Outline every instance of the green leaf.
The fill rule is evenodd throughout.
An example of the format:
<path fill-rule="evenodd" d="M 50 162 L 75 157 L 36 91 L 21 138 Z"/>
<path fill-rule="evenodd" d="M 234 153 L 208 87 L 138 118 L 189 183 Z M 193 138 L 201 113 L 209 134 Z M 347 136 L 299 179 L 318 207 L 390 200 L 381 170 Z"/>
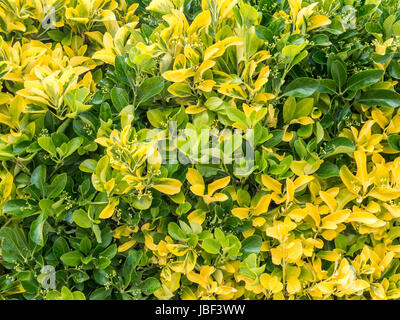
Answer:
<path fill-rule="evenodd" d="M 313 124 L 308 124 L 310 125 L 304 125 L 300 127 L 297 131 L 297 135 L 300 137 L 305 138 L 309 138 L 311 136 L 313 129 Z"/>
<path fill-rule="evenodd" d="M 314 105 L 314 99 L 312 98 L 305 98 L 297 102 L 295 112 L 293 116 L 293 119 L 298 119 L 302 117 L 310 115 Z"/>
<path fill-rule="evenodd" d="M 163 90 L 164 84 L 164 79 L 160 76 L 156 76 L 158 77 L 153 77 L 145 80 L 141 85 L 138 90 L 138 95 L 137 106 L 147 101 L 158 94 Z"/>
<path fill-rule="evenodd" d="M 383 70 L 365 70 L 367 71 L 362 71 L 357 73 L 350 77 L 347 84 L 347 88 L 346 90 L 356 91 L 367 87 L 379 81 L 381 78 L 384 72 Z"/>
<path fill-rule="evenodd" d="M 41 247 L 43 247 L 45 242 L 45 238 L 43 232 L 44 224 L 47 218 L 47 216 L 46 216 L 42 213 L 32 222 L 29 234 L 30 239 L 36 244 L 40 246 Z"/>
<path fill-rule="evenodd" d="M 269 43 L 273 42 L 273 34 L 267 27 L 260 25 L 256 25 L 255 28 L 255 32 L 257 36 L 261 39 L 269 42 Z"/>
<path fill-rule="evenodd" d="M 296 99 L 293 97 L 288 97 L 283 106 L 283 119 L 285 123 L 289 123 L 293 118 L 294 120 L 294 114 L 296 110 Z"/>
<path fill-rule="evenodd" d="M 61 260 L 65 265 L 73 267 L 78 266 L 81 262 L 81 260 L 83 257 L 82 253 L 76 250 L 63 254 L 60 258 Z"/>
<path fill-rule="evenodd" d="M 39 208 L 35 202 L 33 200 L 29 199 L 14 199 L 10 200 L 5 204 L 3 208 L 3 212 L 10 215 L 17 216 L 23 218 L 30 216 L 38 212 Z"/>
<path fill-rule="evenodd" d="M 241 252 L 246 253 L 259 253 L 261 249 L 262 243 L 262 239 L 261 237 L 257 235 L 253 235 L 243 240 L 242 243 Z"/>
<path fill-rule="evenodd" d="M 370 89 L 362 94 L 358 101 L 359 103 L 364 104 L 368 106 L 382 106 L 392 108 L 397 108 L 400 104 L 400 94 L 396 92 L 391 90 L 381 89 Z"/>
<path fill-rule="evenodd" d="M 92 222 L 89 217 L 87 211 L 86 213 L 83 209 L 79 209 L 75 211 L 74 210 L 73 216 L 72 214 L 73 220 L 79 227 L 86 228 L 91 228 L 93 223 Z"/>
<path fill-rule="evenodd" d="M 326 158 L 333 155 L 341 153 L 351 153 L 356 150 L 353 142 L 347 138 L 343 137 L 336 137 L 327 143 L 325 148 L 324 149 L 325 153 L 322 158 Z"/>
<path fill-rule="evenodd" d="M 58 175 L 54 178 L 47 191 L 48 191 L 47 197 L 50 199 L 56 198 L 56 197 L 60 195 L 65 188 L 65 187 L 67 183 L 67 174 L 65 173 L 63 173 Z"/>
<path fill-rule="evenodd" d="M 80 243 L 80 247 L 79 247 L 81 252 L 87 255 L 90 251 L 92 247 L 92 244 L 89 238 L 88 237 L 84 237 L 81 241 Z"/>
<path fill-rule="evenodd" d="M 113 244 L 99 254 L 100 257 L 105 257 L 111 259 L 117 254 L 117 245 L 115 244 Z"/>
<path fill-rule="evenodd" d="M 119 81 L 129 86 L 134 86 L 133 79 L 133 73 L 132 73 L 134 69 L 129 67 L 125 61 L 125 57 L 120 56 L 116 56 L 115 61 L 115 67 L 116 75 Z"/>
<path fill-rule="evenodd" d="M 218 254 L 220 250 L 221 247 L 219 243 L 216 239 L 205 239 L 203 242 L 202 246 L 206 252 L 210 253 L 211 254 Z"/>
<path fill-rule="evenodd" d="M 37 293 L 39 288 L 39 284 L 35 276 L 34 275 L 32 270 L 28 271 L 23 271 L 18 273 L 17 276 L 18 281 L 21 283 L 23 287 L 28 293 L 35 294 Z"/>
<path fill-rule="evenodd" d="M 57 157 L 57 154 L 56 147 L 50 137 L 42 137 L 38 138 L 38 143 L 40 147 L 46 151 L 53 157 Z"/>
<path fill-rule="evenodd" d="M 105 300 L 111 295 L 112 291 L 113 290 L 109 289 L 108 290 L 104 288 L 97 288 L 90 294 L 89 299 L 90 300 Z"/>
<path fill-rule="evenodd" d="M 240 273 L 251 278 L 255 280 L 256 279 L 264 272 L 266 265 L 266 264 L 263 265 L 259 267 L 258 264 L 258 259 L 257 254 L 253 253 L 250 253 L 240 264 Z"/>
<path fill-rule="evenodd" d="M 368 33 L 375 34 L 383 34 L 383 30 L 381 26 L 377 23 L 371 22 L 369 22 L 365 24 L 365 29 Z"/>
<path fill-rule="evenodd" d="M 400 151 L 400 135 L 389 135 L 387 139 L 389 145 L 392 149 L 396 151 Z"/>
<path fill-rule="evenodd" d="M 1 255 L 4 260 L 9 263 L 14 263 L 16 262 L 23 263 L 32 255 L 28 247 L 27 240 L 25 234 L 21 228 L 16 226 L 10 227 L 3 226 L 0 230 L 0 237 L 2 248 L 1 246 L 2 251 Z"/>
<path fill-rule="evenodd" d="M 140 199 L 138 197 L 134 197 L 132 200 L 132 206 L 137 209 L 142 210 L 146 210 L 150 207 L 152 203 L 152 199 L 151 197 L 147 195 L 143 195 Z"/>
<path fill-rule="evenodd" d="M 267 27 L 260 25 L 256 25 L 258 26 L 255 26 L 256 35 L 262 40 L 263 40 L 267 41 L 271 43 L 273 40 L 273 36 L 274 36 L 271 31 Z"/>
<path fill-rule="evenodd" d="M 386 38 L 390 38 L 392 34 L 392 28 L 393 24 L 396 20 L 396 19 L 395 15 L 390 15 L 385 19 L 383 23 L 383 27 L 385 35 Z"/>
<path fill-rule="evenodd" d="M 170 222 L 168 225 L 168 232 L 170 236 L 176 240 L 181 241 L 186 241 L 187 239 L 186 235 L 184 233 L 180 227 L 174 222 Z"/>
<path fill-rule="evenodd" d="M 72 139 L 67 143 L 67 152 L 63 154 L 62 158 L 66 158 L 76 151 L 82 144 L 84 140 L 82 137 L 76 137 Z"/>
<path fill-rule="evenodd" d="M 319 168 L 315 173 L 321 178 L 325 179 L 333 177 L 338 177 L 340 172 L 338 167 L 334 164 L 330 162 L 326 161 L 324 162 L 323 162 Z"/>
<path fill-rule="evenodd" d="M 311 78 L 304 77 L 300 77 L 302 78 L 297 78 L 290 83 L 286 87 L 283 95 L 293 97 L 309 97 L 318 89 L 319 85 L 319 81 Z"/>
<path fill-rule="evenodd" d="M 79 169 L 84 172 L 89 173 L 94 173 L 96 168 L 97 162 L 96 160 L 92 159 L 86 159 L 79 165 Z"/>
<path fill-rule="evenodd" d="M 348 241 L 345 235 L 341 234 L 339 234 L 335 239 L 335 247 L 342 250 L 346 251 L 347 247 Z"/>
<path fill-rule="evenodd" d="M 308 56 L 308 52 L 309 51 L 305 50 L 303 51 L 296 56 L 291 63 L 292 67 L 293 66 L 299 63 L 303 60 Z"/>
<path fill-rule="evenodd" d="M 248 191 L 247 191 L 243 189 L 238 189 L 237 192 L 237 201 L 240 207 L 241 206 L 250 206 L 251 198 L 251 196 Z"/>
<path fill-rule="evenodd" d="M 136 267 L 138 266 L 143 255 L 143 251 L 131 251 L 127 258 L 126 259 L 122 269 L 122 274 L 125 280 L 125 285 L 128 286 L 131 281 L 132 277 L 132 276 L 135 272 Z"/>
<path fill-rule="evenodd" d="M 229 250 L 228 249 L 228 254 L 233 257 L 237 257 L 239 254 L 241 248 L 241 244 L 239 240 L 236 236 L 232 235 L 228 235 L 227 238 L 228 242 L 228 246 Z M 226 249 L 225 247 L 224 250 Z"/>
<path fill-rule="evenodd" d="M 59 258 L 70 250 L 67 241 L 62 237 L 58 237 L 56 241 L 53 243 L 53 247 L 52 250 L 54 255 L 58 258 Z"/>
<path fill-rule="evenodd" d="M 400 79 L 400 63 L 394 60 L 392 60 L 389 66 L 389 72 L 391 76 L 392 77 L 396 79 Z M 399 21 L 400 23 L 400 20 Z"/>
<path fill-rule="evenodd" d="M 337 59 L 336 59 L 332 61 L 331 66 L 331 74 L 333 79 L 341 90 L 342 86 L 343 87 L 346 82 L 347 78 L 347 69 L 345 64 L 341 61 Z"/>
<path fill-rule="evenodd" d="M 238 122 L 247 128 L 248 127 L 245 114 L 241 111 L 236 108 L 231 107 L 227 107 L 229 108 L 226 108 L 226 113 L 229 119 L 233 121 Z"/>
<path fill-rule="evenodd" d="M 291 58 L 292 59 L 297 55 L 299 54 L 302 49 L 302 47 L 298 45 L 295 45 L 291 44 L 293 45 L 288 45 L 283 48 L 282 50 L 282 54 L 284 54 L 286 56 Z"/>
<path fill-rule="evenodd" d="M 319 85 L 318 92 L 323 93 L 335 94 L 337 90 L 337 86 L 335 81 L 331 79 L 323 79 L 319 80 Z"/>
<path fill-rule="evenodd" d="M 153 277 L 150 277 L 146 279 L 139 284 L 139 288 L 147 295 L 150 295 L 162 287 L 160 281 Z"/>
<path fill-rule="evenodd" d="M 127 92 L 123 89 L 118 87 L 114 87 L 111 91 L 111 97 L 112 103 L 116 110 L 119 112 L 125 107 L 129 104 L 129 96 Z"/>
<path fill-rule="evenodd" d="M 42 195 L 45 195 L 46 193 L 46 166 L 42 165 L 37 166 L 35 169 L 32 173 L 31 178 L 31 183 L 34 185 L 41 191 Z"/>

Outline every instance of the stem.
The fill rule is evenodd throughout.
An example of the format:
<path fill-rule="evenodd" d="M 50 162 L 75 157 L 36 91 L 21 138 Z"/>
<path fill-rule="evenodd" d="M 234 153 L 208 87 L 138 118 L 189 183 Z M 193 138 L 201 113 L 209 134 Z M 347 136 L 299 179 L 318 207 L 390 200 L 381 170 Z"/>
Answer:
<path fill-rule="evenodd" d="M 59 162 L 58 162 L 54 168 L 53 172 L 51 173 L 48 179 L 51 179 L 57 171 L 64 163 L 63 161 Z"/>
<path fill-rule="evenodd" d="M 30 173 L 29 169 L 22 163 L 20 163 L 20 162 L 16 160 L 15 162 L 18 167 L 25 173 L 29 175 Z"/>

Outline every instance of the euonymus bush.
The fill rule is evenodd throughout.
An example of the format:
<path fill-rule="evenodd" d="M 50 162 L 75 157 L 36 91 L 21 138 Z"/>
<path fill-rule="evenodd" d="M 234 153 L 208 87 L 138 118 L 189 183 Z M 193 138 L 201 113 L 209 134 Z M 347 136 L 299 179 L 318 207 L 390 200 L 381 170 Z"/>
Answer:
<path fill-rule="evenodd" d="M 400 86 L 400 9 L 399 0 L 150 0 L 83 0 L 33 1 L 0 0 L 0 299 L 400 299 Z"/>

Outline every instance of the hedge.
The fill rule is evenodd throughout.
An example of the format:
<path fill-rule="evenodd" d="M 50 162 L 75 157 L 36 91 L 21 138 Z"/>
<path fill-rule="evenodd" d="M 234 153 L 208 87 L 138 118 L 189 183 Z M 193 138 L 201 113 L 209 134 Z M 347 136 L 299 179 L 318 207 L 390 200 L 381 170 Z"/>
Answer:
<path fill-rule="evenodd" d="M 101 299 L 139 300 L 168 299 L 307 299 L 383 300 L 400 298 L 400 85 L 400 6 L 398 0 L 157 0 L 22 0 L 0 0 L 0 299 L 42 300 Z"/>

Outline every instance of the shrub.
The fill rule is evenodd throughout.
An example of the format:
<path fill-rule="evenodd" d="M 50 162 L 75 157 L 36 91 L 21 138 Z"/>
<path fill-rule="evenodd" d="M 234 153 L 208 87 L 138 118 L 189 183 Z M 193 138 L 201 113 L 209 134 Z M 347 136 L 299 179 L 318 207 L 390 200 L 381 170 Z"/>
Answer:
<path fill-rule="evenodd" d="M 87 1 L 60 0 L 47 7 L 39 1 L 9 1 L 0 1 L 0 242 L 0 299 L 398 299 L 400 295 L 400 203 L 400 99 L 398 80 L 400 76 L 400 12 L 397 0 L 319 0 L 315 2 L 296 0 L 217 0 Z"/>

